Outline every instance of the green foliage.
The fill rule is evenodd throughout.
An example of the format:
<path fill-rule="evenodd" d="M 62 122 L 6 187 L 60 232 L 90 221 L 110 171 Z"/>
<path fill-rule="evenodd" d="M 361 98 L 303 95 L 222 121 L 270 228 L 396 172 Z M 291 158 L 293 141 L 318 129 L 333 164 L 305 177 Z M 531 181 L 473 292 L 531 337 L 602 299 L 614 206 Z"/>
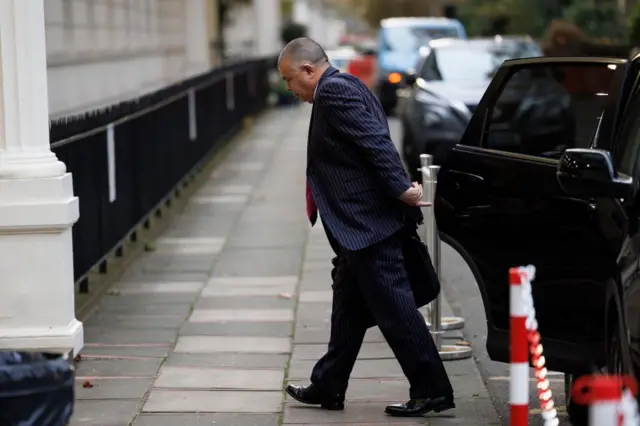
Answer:
<path fill-rule="evenodd" d="M 284 24 L 281 30 L 281 41 L 286 44 L 295 39 L 301 37 L 307 37 L 307 26 L 291 21 Z"/>
<path fill-rule="evenodd" d="M 280 4 L 281 6 L 281 15 L 284 20 L 292 19 L 293 15 L 293 8 L 294 0 L 281 0 Z"/>
<path fill-rule="evenodd" d="M 587 36 L 595 38 L 601 38 L 620 39 L 625 37 L 626 33 L 626 24 L 615 2 L 608 2 L 596 5 L 593 1 L 576 1 L 570 6 L 566 7 L 563 12 L 564 19 L 577 25 Z"/>
<path fill-rule="evenodd" d="M 635 44 L 640 45 L 640 3 L 637 3 L 634 7 L 630 15 L 628 25 L 628 36 L 629 42 Z"/>
<path fill-rule="evenodd" d="M 464 23 L 469 36 L 488 36 L 498 34 L 509 34 L 538 36 L 544 28 L 544 19 L 537 1 L 529 0 L 468 0 L 460 6 L 460 19 Z"/>

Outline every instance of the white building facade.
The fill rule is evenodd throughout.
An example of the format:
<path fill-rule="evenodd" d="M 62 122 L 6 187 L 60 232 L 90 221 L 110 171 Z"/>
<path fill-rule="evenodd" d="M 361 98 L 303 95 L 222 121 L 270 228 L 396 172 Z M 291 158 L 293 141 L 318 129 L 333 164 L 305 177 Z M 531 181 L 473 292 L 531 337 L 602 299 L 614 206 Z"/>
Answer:
<path fill-rule="evenodd" d="M 45 13 L 50 115 L 54 117 L 71 114 L 117 102 L 123 99 L 132 98 L 208 69 L 212 63 L 209 53 L 209 36 L 214 2 L 207 0 L 44 0 Z"/>

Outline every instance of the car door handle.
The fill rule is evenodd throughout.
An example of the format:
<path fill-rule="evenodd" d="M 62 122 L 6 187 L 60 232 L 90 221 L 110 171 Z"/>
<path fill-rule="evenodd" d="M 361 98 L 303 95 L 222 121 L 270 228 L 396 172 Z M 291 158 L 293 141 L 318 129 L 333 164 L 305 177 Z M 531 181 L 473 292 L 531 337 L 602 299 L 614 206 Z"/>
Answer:
<path fill-rule="evenodd" d="M 465 172 L 454 170 L 449 170 L 449 172 L 459 180 L 463 180 L 472 183 L 479 183 L 484 181 L 484 177 L 466 172 Z"/>

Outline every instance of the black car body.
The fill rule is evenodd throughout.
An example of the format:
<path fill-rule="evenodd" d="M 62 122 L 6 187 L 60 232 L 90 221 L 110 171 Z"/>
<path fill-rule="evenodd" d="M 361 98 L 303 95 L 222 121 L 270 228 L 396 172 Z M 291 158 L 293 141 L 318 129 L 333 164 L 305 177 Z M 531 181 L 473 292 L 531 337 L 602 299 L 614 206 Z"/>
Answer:
<path fill-rule="evenodd" d="M 507 59 L 542 56 L 541 51 L 531 39 L 526 37 L 510 38 L 498 38 L 464 40 L 448 39 L 434 40 L 424 47 L 414 77 L 409 81 L 413 84 L 400 108 L 399 114 L 403 131 L 403 156 L 414 178 L 418 179 L 419 155 L 425 153 L 434 155 L 434 164 L 442 164 L 451 148 L 459 141 L 474 111 L 498 67 Z"/>
<path fill-rule="evenodd" d="M 509 361 L 509 299 L 508 268 L 532 264 L 537 270 L 532 292 L 548 368 L 578 376 L 600 370 L 616 373 L 640 374 L 640 60 L 639 56 L 632 60 L 601 58 L 541 58 L 507 61 L 500 67 L 473 115 L 459 144 L 453 147 L 439 174 L 435 212 L 442 239 L 460 253 L 473 271 L 481 293 L 488 327 L 487 350 L 491 359 L 504 362 Z M 519 117 L 514 112 L 519 108 L 529 111 Z"/>

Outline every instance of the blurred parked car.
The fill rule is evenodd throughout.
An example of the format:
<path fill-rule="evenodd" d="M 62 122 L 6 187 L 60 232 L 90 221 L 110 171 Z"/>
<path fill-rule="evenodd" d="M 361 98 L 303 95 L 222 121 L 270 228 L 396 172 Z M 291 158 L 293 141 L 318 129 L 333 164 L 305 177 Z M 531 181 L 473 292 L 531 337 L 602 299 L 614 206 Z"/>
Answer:
<path fill-rule="evenodd" d="M 441 238 L 457 251 L 470 267 L 480 290 L 487 322 L 487 351 L 492 360 L 509 362 L 509 298 L 508 271 L 510 267 L 532 264 L 536 267 L 532 295 L 548 369 L 564 372 L 571 379 L 592 373 L 631 374 L 640 380 L 640 79 L 640 60 L 640 56 L 633 59 L 547 57 L 506 61 L 498 70 L 473 114 L 459 143 L 452 148 L 438 176 L 437 196 L 434 207 Z M 569 398 L 567 409 L 572 423 L 577 426 L 587 423 L 587 407 L 575 405 Z"/>
<path fill-rule="evenodd" d="M 419 180 L 419 155 L 425 153 L 434 155 L 434 164 L 443 164 L 447 154 L 460 139 L 474 111 L 497 69 L 506 59 L 542 56 L 538 45 L 528 37 L 490 38 L 469 40 L 449 39 L 434 40 L 422 49 L 416 72 L 407 74 L 406 82 L 411 86 L 398 112 L 402 125 L 403 133 L 402 154 L 414 179 Z"/>
<path fill-rule="evenodd" d="M 333 50 L 329 50 L 326 52 L 329 59 L 330 64 L 342 72 L 346 72 L 347 66 L 350 60 L 351 60 L 359 55 L 357 50 L 350 46 L 345 46 L 338 49 Z"/>
<path fill-rule="evenodd" d="M 379 32 L 376 86 L 375 91 L 381 102 L 386 113 L 390 114 L 397 104 L 397 89 L 405 87 L 405 79 L 407 71 L 413 68 L 419 57 L 419 49 L 431 40 L 441 38 L 457 38 L 466 39 L 466 33 L 464 27 L 458 20 L 443 18 L 389 18 L 381 21 L 381 27 Z"/>
<path fill-rule="evenodd" d="M 349 61 L 346 70 L 346 72 L 355 76 L 364 82 L 367 87 L 373 88 L 375 80 L 376 56 L 376 51 L 375 46 L 362 45 L 364 46 L 358 46 L 359 55 Z"/>

